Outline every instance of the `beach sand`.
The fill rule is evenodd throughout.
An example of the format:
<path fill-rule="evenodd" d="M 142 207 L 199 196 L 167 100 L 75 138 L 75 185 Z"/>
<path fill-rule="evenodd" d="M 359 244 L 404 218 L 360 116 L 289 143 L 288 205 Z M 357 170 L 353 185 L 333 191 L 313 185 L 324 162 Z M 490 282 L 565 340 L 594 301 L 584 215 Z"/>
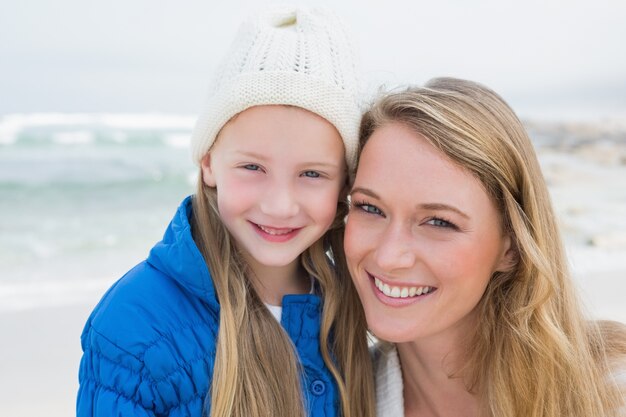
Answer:
<path fill-rule="evenodd" d="M 78 387 L 78 368 L 81 355 L 80 342 L 80 334 L 94 303 L 86 303 L 78 305 L 42 308 L 20 311 L 3 312 L 0 316 L 0 332 L 2 339 L 0 346 L 0 416 L 10 417 L 67 417 L 75 415 L 76 394 Z"/>

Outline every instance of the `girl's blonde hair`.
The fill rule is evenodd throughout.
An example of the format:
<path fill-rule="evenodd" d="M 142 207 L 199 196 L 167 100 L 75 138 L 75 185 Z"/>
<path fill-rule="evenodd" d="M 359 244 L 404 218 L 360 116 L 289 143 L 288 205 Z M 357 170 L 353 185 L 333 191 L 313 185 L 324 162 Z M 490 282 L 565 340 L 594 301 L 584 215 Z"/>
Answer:
<path fill-rule="evenodd" d="M 479 320 L 469 345 L 467 361 L 458 374 L 464 377 L 469 391 L 478 394 L 483 416 L 506 417 L 603 417 L 615 415 L 623 404 L 624 393 L 619 390 L 611 372 L 616 367 L 625 365 L 626 343 L 624 326 L 618 323 L 586 321 L 568 271 L 559 233 L 547 188 L 531 142 L 521 122 L 500 96 L 480 84 L 451 78 L 439 78 L 430 81 L 424 88 L 413 88 L 382 97 L 364 116 L 361 127 L 361 149 L 375 130 L 388 123 L 400 123 L 423 135 L 431 144 L 480 180 L 501 214 L 504 231 L 511 237 L 516 255 L 516 266 L 508 272 L 495 272 L 477 308 Z"/>
<path fill-rule="evenodd" d="M 220 305 L 220 323 L 217 338 L 216 357 L 210 393 L 210 417 L 306 416 L 301 388 L 299 363 L 296 352 L 288 335 L 264 305 L 251 283 L 248 270 L 234 240 L 219 217 L 216 189 L 205 185 L 200 174 L 197 193 L 193 200 L 193 236 L 209 267 Z M 367 348 L 364 314 L 348 273 L 343 250 L 344 218 L 347 213 L 347 203 L 339 201 L 335 220 L 328 232 L 301 255 L 301 263 L 308 273 L 319 283 L 323 304 L 320 334 L 320 345 L 323 358 L 337 384 L 341 401 L 341 410 L 344 417 L 372 417 L 374 413 L 373 375 Z"/>

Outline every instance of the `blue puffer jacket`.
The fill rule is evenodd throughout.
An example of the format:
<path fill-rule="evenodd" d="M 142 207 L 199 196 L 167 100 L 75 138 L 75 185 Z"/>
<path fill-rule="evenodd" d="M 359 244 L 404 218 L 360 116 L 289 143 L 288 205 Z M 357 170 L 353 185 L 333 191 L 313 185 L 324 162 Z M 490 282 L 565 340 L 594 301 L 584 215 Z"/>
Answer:
<path fill-rule="evenodd" d="M 80 385 L 77 402 L 77 417 L 96 416 L 100 417 L 123 416 L 201 416 L 213 373 L 219 318 L 219 308 L 210 274 L 203 258 L 192 238 L 189 221 L 192 209 L 190 197 L 181 204 L 161 241 L 151 251 L 147 260 L 136 266 L 108 290 L 87 321 L 81 340 L 83 351 L 79 374 Z M 321 301 L 317 295 L 288 295 L 283 300 L 282 324 L 295 345 L 304 369 L 302 380 L 309 416 L 338 416 L 339 400 L 336 385 L 322 359 L 319 347 L 319 336 Z"/>

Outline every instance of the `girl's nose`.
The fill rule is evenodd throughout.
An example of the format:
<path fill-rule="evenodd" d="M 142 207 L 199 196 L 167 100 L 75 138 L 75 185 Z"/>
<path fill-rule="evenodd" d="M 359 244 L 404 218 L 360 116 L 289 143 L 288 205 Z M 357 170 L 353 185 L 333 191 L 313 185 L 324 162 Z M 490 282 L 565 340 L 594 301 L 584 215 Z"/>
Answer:
<path fill-rule="evenodd" d="M 261 211 L 266 215 L 278 218 L 288 218 L 296 216 L 300 212 L 300 207 L 294 191 L 289 185 L 283 184 L 278 184 L 272 187 L 269 187 L 260 204 Z"/>

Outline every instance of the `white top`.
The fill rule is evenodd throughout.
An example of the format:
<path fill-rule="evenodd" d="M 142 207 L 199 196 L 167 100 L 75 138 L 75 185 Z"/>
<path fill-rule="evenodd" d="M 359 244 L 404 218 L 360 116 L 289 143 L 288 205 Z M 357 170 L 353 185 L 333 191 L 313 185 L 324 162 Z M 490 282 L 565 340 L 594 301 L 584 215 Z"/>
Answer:
<path fill-rule="evenodd" d="M 265 303 L 266 306 L 278 322 L 280 323 L 282 315 L 282 306 L 276 306 Z"/>
<path fill-rule="evenodd" d="M 375 350 L 373 354 L 376 387 L 377 417 L 404 417 L 404 412 L 403 385 L 401 368 L 397 351 L 395 347 L 387 351 Z M 619 368 L 614 370 L 612 376 L 615 380 L 617 384 L 626 386 L 626 368 Z M 626 417 L 626 407 L 621 410 L 620 415 Z"/>
<path fill-rule="evenodd" d="M 388 351 L 374 350 L 374 366 L 376 389 L 376 402 L 377 416 L 382 417 L 404 417 L 403 385 L 401 369 L 396 347 Z"/>
<path fill-rule="evenodd" d="M 278 306 L 267 304 L 269 303 L 264 303 L 265 305 L 279 323 L 281 322 L 282 312 L 282 306 Z M 309 294 L 313 294 L 314 292 L 314 280 L 311 276 L 310 278 L 311 282 L 311 288 L 309 292 Z"/>

